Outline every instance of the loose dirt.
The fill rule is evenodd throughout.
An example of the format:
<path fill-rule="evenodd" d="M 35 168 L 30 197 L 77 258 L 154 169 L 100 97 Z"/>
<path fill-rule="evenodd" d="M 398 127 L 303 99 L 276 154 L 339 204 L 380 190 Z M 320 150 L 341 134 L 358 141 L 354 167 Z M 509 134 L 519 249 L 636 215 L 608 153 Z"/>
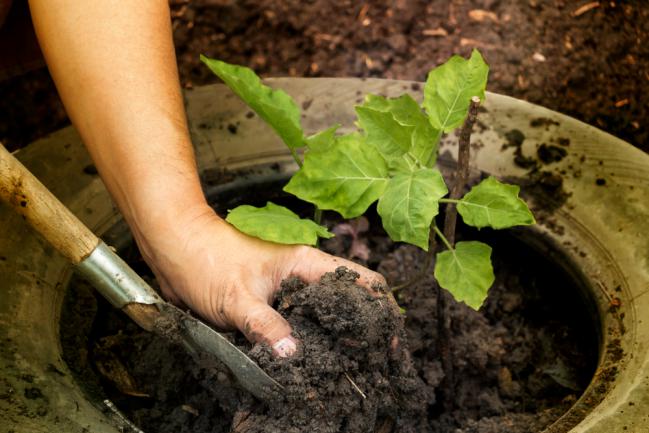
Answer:
<path fill-rule="evenodd" d="M 216 82 L 215 78 L 199 61 L 199 54 L 214 56 L 226 61 L 250 66 L 264 76 L 380 77 L 424 81 L 428 70 L 456 53 L 467 55 L 473 47 L 480 48 L 491 67 L 489 90 L 524 99 L 573 116 L 632 143 L 645 151 L 649 150 L 649 29 L 649 3 L 637 1 L 495 0 L 378 0 L 374 1 L 290 0 L 174 0 L 172 4 L 173 29 L 182 85 L 187 87 Z M 67 124 L 67 119 L 47 71 L 40 70 L 0 84 L 0 141 L 14 149 Z M 585 3 L 597 3 L 596 8 L 580 9 Z"/>
<path fill-rule="evenodd" d="M 444 376 L 437 351 L 437 325 L 434 281 L 430 277 L 398 292 L 397 299 L 405 314 L 405 319 L 385 295 L 375 296 L 353 284 L 354 275 L 340 270 L 309 286 L 297 280 L 285 281 L 275 306 L 289 320 L 303 344 L 299 356 L 289 360 L 273 360 L 268 347 L 248 345 L 239 335 L 230 337 L 288 390 L 283 400 L 265 406 L 237 388 L 231 375 L 219 362 L 209 359 L 193 360 L 181 347 L 142 331 L 96 296 L 84 283 L 72 285 L 61 329 L 66 360 L 94 398 L 109 398 L 126 416 L 145 431 L 166 433 L 275 432 L 450 432 L 517 433 L 541 431 L 566 411 L 585 389 L 594 371 L 598 353 L 596 327 L 586 314 L 579 290 L 560 268 L 513 237 L 464 231 L 459 237 L 481 238 L 494 246 L 495 285 L 479 313 L 449 299 L 450 309 L 455 393 L 444 411 L 439 386 Z M 396 246 L 384 236 L 375 214 L 368 215 L 369 230 L 354 235 L 369 248 L 369 257 L 361 262 L 382 272 L 394 286 L 417 272 L 423 253 L 411 246 Z M 348 255 L 353 240 L 342 234 L 337 242 L 325 243 L 324 248 L 341 255 Z M 135 251 L 128 260 L 143 274 L 146 270 Z M 394 351 L 394 336 L 401 342 Z"/>
<path fill-rule="evenodd" d="M 374 432 L 385 424 L 399 426 L 407 420 L 424 416 L 432 389 L 426 386 L 414 370 L 405 341 L 403 318 L 395 302 L 386 294 L 370 294 L 368 290 L 353 284 L 358 275 L 340 267 L 335 273 L 325 274 L 319 283 L 307 285 L 296 279 L 284 281 L 277 308 L 288 320 L 301 342 L 300 353 L 293 359 L 274 359 L 268 347 L 257 346 L 248 353 L 272 376 L 286 387 L 286 397 L 267 408 L 249 400 L 240 406 L 234 430 L 238 432 Z"/>

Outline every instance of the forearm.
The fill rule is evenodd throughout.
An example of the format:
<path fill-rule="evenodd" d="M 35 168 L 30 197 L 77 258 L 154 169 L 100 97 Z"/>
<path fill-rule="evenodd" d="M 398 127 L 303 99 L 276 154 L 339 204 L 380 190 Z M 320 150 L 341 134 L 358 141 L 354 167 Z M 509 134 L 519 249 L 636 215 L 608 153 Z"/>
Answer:
<path fill-rule="evenodd" d="M 167 0 L 30 0 L 33 19 L 46 60 L 69 115 L 89 150 L 104 181 L 128 222 L 165 296 L 172 301 L 181 301 L 218 326 L 239 328 L 253 341 L 268 343 L 279 356 L 289 356 L 298 349 L 289 323 L 268 305 L 283 279 L 294 275 L 310 282 L 317 281 L 323 273 L 345 265 L 362 275 L 361 283 L 370 288 L 381 276 L 353 263 L 305 246 L 275 244 L 246 236 L 215 215 L 207 205 L 201 189 L 186 123 L 172 42 Z"/>
<path fill-rule="evenodd" d="M 108 188 L 130 225 L 141 235 L 160 230 L 160 225 L 176 216 L 178 212 L 204 205 L 204 199 L 200 186 L 186 123 L 173 46 L 168 4 L 165 0 L 130 1 L 108 0 L 79 1 L 75 0 L 30 0 L 33 21 L 50 70 L 70 118 L 78 130 Z"/>

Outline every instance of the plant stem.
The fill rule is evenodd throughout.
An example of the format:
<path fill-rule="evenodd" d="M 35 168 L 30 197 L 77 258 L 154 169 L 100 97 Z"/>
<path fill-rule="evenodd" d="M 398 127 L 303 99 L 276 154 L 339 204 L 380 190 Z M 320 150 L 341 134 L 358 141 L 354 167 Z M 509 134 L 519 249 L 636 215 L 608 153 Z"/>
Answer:
<path fill-rule="evenodd" d="M 315 208 L 314 215 L 314 220 L 317 224 L 321 224 L 322 216 L 322 210 L 316 206 Z"/>
<path fill-rule="evenodd" d="M 435 226 L 435 231 L 447 248 L 452 251 L 455 244 L 455 235 L 457 216 L 456 202 L 462 194 L 467 182 L 469 170 L 470 148 L 470 138 L 472 129 L 477 117 L 480 99 L 475 96 L 471 100 L 469 111 L 461 130 L 459 139 L 458 160 L 453 187 L 447 201 L 444 229 L 444 234 Z M 440 354 L 444 376 L 441 386 L 442 399 L 445 410 L 450 411 L 454 409 L 454 372 L 450 341 L 451 318 L 447 313 L 446 297 L 441 286 L 437 285 L 438 350 Z"/>
<path fill-rule="evenodd" d="M 451 411 L 454 405 L 452 398 L 453 395 L 454 375 L 451 352 L 450 337 L 450 317 L 447 313 L 446 299 L 442 287 L 436 284 L 437 328 L 438 335 L 437 344 L 437 350 L 440 355 L 444 377 L 441 384 L 442 401 L 445 410 Z M 453 245 L 436 225 L 433 230 L 448 250 L 453 251 Z"/>
<path fill-rule="evenodd" d="M 296 150 L 292 148 L 289 148 L 291 155 L 298 166 L 300 168 L 301 168 L 303 164 Z"/>
<path fill-rule="evenodd" d="M 316 224 L 320 225 L 322 220 L 322 211 L 319 207 L 314 205 L 315 209 L 314 212 L 314 216 L 313 218 L 316 223 Z M 319 248 L 320 244 L 320 238 L 316 238 L 315 248 Z"/>
<path fill-rule="evenodd" d="M 473 126 L 476 120 L 480 103 L 480 99 L 474 96 L 471 100 L 468 114 L 460 132 L 457 168 L 455 174 L 454 184 L 448 199 L 455 200 L 459 199 L 463 192 L 468 178 L 470 153 L 470 138 Z M 457 210 L 454 203 L 450 202 L 446 208 L 446 212 L 444 228 L 444 233 L 450 244 L 454 246 L 455 240 L 455 234 L 457 215 Z"/>
<path fill-rule="evenodd" d="M 433 229 L 434 231 L 440 238 L 446 247 L 447 249 L 451 250 L 454 248 L 453 247 L 450 242 L 444 235 L 441 231 L 437 226 L 434 226 Z"/>
<path fill-rule="evenodd" d="M 302 169 L 303 163 L 299 156 L 297 152 L 294 148 L 289 148 L 291 155 L 298 166 L 298 167 Z M 313 219 L 316 223 L 320 225 L 321 224 L 322 216 L 322 210 L 315 206 L 314 215 Z M 317 238 L 315 247 L 317 248 L 319 245 L 319 238 L 318 240 Z"/>

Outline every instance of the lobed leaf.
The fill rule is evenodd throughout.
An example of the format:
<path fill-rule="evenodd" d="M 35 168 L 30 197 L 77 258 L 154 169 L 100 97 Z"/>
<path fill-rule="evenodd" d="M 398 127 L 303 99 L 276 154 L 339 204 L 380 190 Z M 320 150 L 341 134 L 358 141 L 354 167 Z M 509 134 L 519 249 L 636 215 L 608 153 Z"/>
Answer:
<path fill-rule="evenodd" d="M 489 177 L 471 189 L 460 201 L 457 205 L 457 209 L 466 224 L 477 228 L 490 227 L 497 229 L 507 228 L 514 226 L 535 224 L 535 218 L 524 201 L 518 197 L 519 186 L 501 183 L 493 177 Z"/>
<path fill-rule="evenodd" d="M 438 214 L 438 205 L 439 199 L 448 193 L 443 177 L 437 169 L 422 168 L 412 172 L 399 174 L 390 179 L 382 196 L 379 200 L 377 209 L 382 220 L 383 226 L 392 240 L 406 242 L 418 246 L 427 251 L 429 244 L 430 227 L 434 216 Z"/>
<path fill-rule="evenodd" d="M 365 103 L 357 109 L 360 125 L 366 130 L 369 138 L 368 143 L 377 145 L 387 159 L 392 159 L 404 157 L 422 167 L 430 167 L 434 166 L 437 154 L 437 147 L 440 135 L 431 125 L 418 103 L 410 95 L 405 94 L 397 98 L 389 98 L 371 94 L 366 96 Z M 372 134 L 368 128 L 375 128 L 371 121 L 363 121 L 361 118 L 364 113 L 367 117 L 367 110 L 377 111 L 391 114 L 392 120 L 385 113 L 383 116 L 389 124 L 390 132 L 401 131 L 404 136 L 401 141 L 402 145 L 398 151 L 391 152 L 390 149 L 386 150 L 376 133 Z M 397 171 L 403 171 L 398 167 L 404 167 L 408 172 L 414 168 L 413 164 L 397 161 L 391 164 L 397 167 Z M 395 126 L 394 120 L 400 126 Z M 377 143 L 373 142 L 376 136 Z"/>
<path fill-rule="evenodd" d="M 438 151 L 438 147 L 441 136 L 441 131 L 435 130 L 428 121 L 426 123 L 418 125 L 413 132 L 410 154 L 424 166 L 427 167 L 432 167 L 436 164 Z"/>
<path fill-rule="evenodd" d="M 314 204 L 321 209 L 335 210 L 345 218 L 352 218 L 362 215 L 372 203 L 382 196 L 388 182 L 388 169 L 386 161 L 375 147 L 369 146 L 364 142 L 365 138 L 357 134 L 351 134 L 336 138 L 330 147 L 323 151 L 310 151 L 306 153 L 303 165 L 283 189 L 303 200 Z"/>
<path fill-rule="evenodd" d="M 329 128 L 322 131 L 316 133 L 305 138 L 305 143 L 309 150 L 315 150 L 320 151 L 325 150 L 330 147 L 333 143 L 335 139 L 335 134 L 340 125 L 336 124 Z"/>
<path fill-rule="evenodd" d="M 201 55 L 200 59 L 236 94 L 275 130 L 289 148 L 294 149 L 304 146 L 304 135 L 300 123 L 300 111 L 294 100 L 282 90 L 275 90 L 262 84 L 260 78 L 249 68 L 230 64 Z"/>
<path fill-rule="evenodd" d="M 440 286 L 447 290 L 459 301 L 464 302 L 473 309 L 478 310 L 486 298 L 488 291 L 495 279 L 491 262 L 491 247 L 483 243 L 475 241 L 457 242 L 454 249 L 441 252 L 436 255 L 434 274 Z"/>
<path fill-rule="evenodd" d="M 241 205 L 230 211 L 225 219 L 243 233 L 265 240 L 283 244 L 299 244 L 316 245 L 318 237 L 329 238 L 335 236 L 325 228 L 308 219 L 302 219 L 290 210 L 282 206 L 277 205 L 271 202 L 267 202 L 266 206 L 259 208 L 248 205 Z"/>
<path fill-rule="evenodd" d="M 443 132 L 449 132 L 461 125 L 467 115 L 470 104 L 470 100 L 473 96 L 477 96 L 484 102 L 487 79 L 489 68 L 478 51 L 474 49 L 468 60 L 458 56 L 453 56 L 444 64 L 430 71 L 424 89 L 424 107 L 434 128 Z"/>
<path fill-rule="evenodd" d="M 391 113 L 397 122 L 403 125 L 416 126 L 427 120 L 419 105 L 408 93 L 396 98 L 388 98 L 380 95 L 368 94 L 365 98 L 365 102 L 361 107 L 369 108 L 378 111 Z"/>
<path fill-rule="evenodd" d="M 414 126 L 399 123 L 390 112 L 379 111 L 374 109 L 363 106 L 357 106 L 356 109 L 360 126 L 364 129 L 367 136 L 367 144 L 375 147 L 380 150 L 383 155 L 388 158 L 400 157 L 404 154 L 409 151 L 411 144 L 411 138 L 414 130 Z"/>

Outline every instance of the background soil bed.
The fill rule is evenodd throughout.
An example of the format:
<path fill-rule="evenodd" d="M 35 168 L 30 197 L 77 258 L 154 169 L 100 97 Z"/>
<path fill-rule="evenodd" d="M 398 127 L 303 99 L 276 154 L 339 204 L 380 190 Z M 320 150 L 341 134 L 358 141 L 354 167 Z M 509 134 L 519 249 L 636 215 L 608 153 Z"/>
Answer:
<path fill-rule="evenodd" d="M 511 235 L 489 233 L 467 233 L 463 235 L 485 239 L 493 246 L 496 282 L 484 307 L 477 313 L 458 303 L 452 306 L 453 361 L 456 367 L 454 404 L 455 410 L 445 413 L 435 398 L 443 375 L 435 346 L 437 328 L 431 279 L 426 279 L 398 293 L 398 302 L 406 311 L 406 331 L 414 365 L 430 400 L 425 411 L 418 416 L 398 420 L 399 431 L 477 432 L 483 433 L 539 431 L 548 426 L 569 408 L 587 386 L 596 367 L 598 356 L 598 325 L 588 313 L 580 286 L 561 268 Z M 231 378 L 219 365 L 207 364 L 197 366 L 183 350 L 142 331 L 100 299 L 82 282 L 76 281 L 69 291 L 60 324 L 65 359 L 95 399 L 106 395 L 132 420 L 145 431 L 166 432 L 225 432 L 240 421 L 242 403 L 250 405 L 250 398 L 231 386 Z M 362 236 L 371 252 L 366 264 L 384 273 L 391 283 L 400 282 L 416 272 L 422 253 L 413 247 L 394 244 L 383 233 L 377 217 L 369 215 L 370 230 Z M 281 204 L 285 199 L 279 188 L 263 187 L 270 193 L 261 198 L 253 192 L 263 190 L 253 183 L 246 187 L 228 191 L 222 187 L 211 188 L 219 191 L 219 212 L 232 207 L 243 196 L 247 203 L 259 205 L 270 199 Z M 122 255 L 141 273 L 148 272 L 133 244 L 120 247 Z M 326 243 L 325 249 L 344 255 L 351 242 L 340 236 L 338 241 Z M 328 220 L 330 227 L 339 221 Z M 349 427 L 348 431 L 363 431 Z"/>
<path fill-rule="evenodd" d="M 182 84 L 185 88 L 215 82 L 215 78 L 199 61 L 199 54 L 249 66 L 264 76 L 372 77 L 423 81 L 428 70 L 456 53 L 467 55 L 472 47 L 479 48 L 492 69 L 489 90 L 523 99 L 575 117 L 623 139 L 645 151 L 649 150 L 649 95 L 646 91 L 649 75 L 649 2 L 603 1 L 596 7 L 576 16 L 574 12 L 589 1 L 541 0 L 403 0 L 345 1 L 317 0 L 306 2 L 294 0 L 175 0 L 171 2 L 175 45 Z M 0 84 L 0 140 L 12 150 L 68 124 L 67 119 L 49 74 L 42 69 Z"/>

